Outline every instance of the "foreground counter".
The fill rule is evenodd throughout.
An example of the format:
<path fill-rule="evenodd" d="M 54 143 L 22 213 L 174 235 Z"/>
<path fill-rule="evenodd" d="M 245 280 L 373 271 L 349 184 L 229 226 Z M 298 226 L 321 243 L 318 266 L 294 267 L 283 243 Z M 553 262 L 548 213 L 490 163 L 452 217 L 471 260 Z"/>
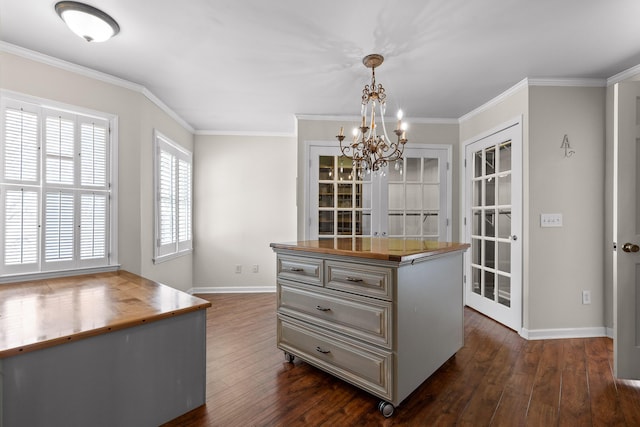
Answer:
<path fill-rule="evenodd" d="M 403 239 L 377 238 L 347 238 L 338 239 L 270 244 L 277 255 L 277 344 L 290 362 L 297 357 L 381 398 L 379 409 L 387 417 L 393 414 L 395 407 L 463 346 L 463 252 L 470 246 L 465 244 Z"/>
<path fill-rule="evenodd" d="M 212 303 L 127 272 L 121 271 L 13 284 L 0 285 L 0 426 L 157 426 L 205 403 L 206 365 L 206 309 Z"/>

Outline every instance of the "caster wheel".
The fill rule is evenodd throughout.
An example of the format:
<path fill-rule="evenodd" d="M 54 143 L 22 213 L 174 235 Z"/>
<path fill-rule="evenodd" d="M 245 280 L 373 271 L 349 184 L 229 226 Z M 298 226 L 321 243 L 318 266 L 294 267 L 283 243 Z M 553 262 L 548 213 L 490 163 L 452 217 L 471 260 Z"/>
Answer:
<path fill-rule="evenodd" d="M 380 401 L 378 405 L 378 408 L 384 417 L 387 418 L 391 417 L 393 414 L 395 409 L 394 407 L 391 403 L 384 401 Z"/>
<path fill-rule="evenodd" d="M 295 356 L 293 354 L 286 352 L 284 352 L 285 360 L 290 363 L 293 363 Z"/>

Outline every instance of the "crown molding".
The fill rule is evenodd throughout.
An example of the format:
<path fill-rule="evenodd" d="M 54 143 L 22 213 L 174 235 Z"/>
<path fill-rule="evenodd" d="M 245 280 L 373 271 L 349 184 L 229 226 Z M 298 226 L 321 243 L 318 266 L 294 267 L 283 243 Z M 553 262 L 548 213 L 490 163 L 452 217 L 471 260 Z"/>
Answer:
<path fill-rule="evenodd" d="M 571 87 L 605 87 L 607 84 L 607 80 L 594 78 L 525 78 L 520 81 L 499 95 L 468 113 L 462 116 L 458 120 L 458 124 L 468 120 L 486 110 L 491 108 L 525 87 L 542 86 Z"/>
<path fill-rule="evenodd" d="M 458 119 L 458 123 L 460 124 L 485 111 L 493 107 L 523 88 L 528 87 L 529 83 L 529 78 L 525 78 L 497 96 L 466 114 L 462 116 Z"/>
<path fill-rule="evenodd" d="M 327 115 L 314 115 L 296 114 L 296 121 L 302 120 L 317 121 L 323 121 L 360 122 L 363 116 Z M 403 120 L 409 123 L 424 124 L 458 124 L 458 119 L 448 118 L 425 118 L 405 117 Z M 395 122 L 395 119 L 391 119 L 387 118 L 386 123 Z"/>
<path fill-rule="evenodd" d="M 145 87 L 139 84 L 105 73 L 31 50 L 2 41 L 0 41 L 0 52 L 4 52 L 47 65 L 51 66 L 96 80 L 124 88 L 136 92 L 140 93 L 166 113 L 173 119 L 191 133 L 195 133 L 195 129 Z"/>
<path fill-rule="evenodd" d="M 636 76 L 640 74 L 640 64 L 635 66 L 621 72 L 607 79 L 607 86 L 610 86 Z"/>
<path fill-rule="evenodd" d="M 549 86 L 572 87 L 605 87 L 607 82 L 606 79 L 590 78 L 533 78 L 528 80 L 529 86 Z"/>
<path fill-rule="evenodd" d="M 236 136 L 259 137 L 286 137 L 288 138 L 297 136 L 297 130 L 294 132 L 274 132 L 252 131 L 236 131 L 214 130 L 199 130 L 195 131 L 195 135 L 200 136 Z"/>

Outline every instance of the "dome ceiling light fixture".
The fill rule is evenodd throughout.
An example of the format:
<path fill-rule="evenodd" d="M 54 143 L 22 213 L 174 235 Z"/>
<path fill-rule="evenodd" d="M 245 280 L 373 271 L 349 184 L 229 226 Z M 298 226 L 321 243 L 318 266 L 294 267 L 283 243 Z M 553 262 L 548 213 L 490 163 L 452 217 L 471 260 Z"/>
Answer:
<path fill-rule="evenodd" d="M 402 111 L 398 109 L 397 120 L 397 126 L 394 132 L 397 138 L 396 142 L 392 140 L 387 135 L 384 116 L 386 95 L 385 90 L 381 84 L 376 85 L 375 74 L 375 68 L 382 64 L 384 59 L 382 55 L 376 54 L 370 54 L 363 58 L 363 64 L 372 70 L 371 84 L 364 87 L 361 99 L 361 125 L 353 129 L 353 138 L 351 142 L 346 142 L 343 146 L 344 134 L 344 127 L 341 127 L 339 133 L 336 137 L 339 141 L 341 151 L 344 156 L 352 160 L 354 168 L 361 174 L 363 170 L 367 173 L 376 171 L 387 166 L 389 162 L 394 162 L 396 169 L 400 169 L 403 158 L 404 147 L 407 141 L 406 136 L 407 123 L 402 121 Z M 376 121 L 376 111 L 378 107 L 380 118 L 379 123 L 382 127 L 382 132 L 378 133 L 378 125 Z"/>
<path fill-rule="evenodd" d="M 117 22 L 110 16 L 104 12 L 92 6 L 83 3 L 72 1 L 62 1 L 55 4 L 55 10 L 60 17 L 74 33 L 89 42 L 104 42 L 119 33 L 120 28 Z"/>

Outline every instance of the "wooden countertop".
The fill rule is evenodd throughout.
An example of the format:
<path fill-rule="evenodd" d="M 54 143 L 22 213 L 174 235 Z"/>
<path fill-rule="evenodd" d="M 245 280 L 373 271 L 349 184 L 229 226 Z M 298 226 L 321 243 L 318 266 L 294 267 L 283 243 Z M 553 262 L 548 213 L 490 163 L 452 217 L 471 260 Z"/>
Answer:
<path fill-rule="evenodd" d="M 210 302 L 125 271 L 112 272 L 0 285 L 0 359 L 121 329 L 143 324 L 210 307 Z"/>
<path fill-rule="evenodd" d="M 409 261 L 445 253 L 466 250 L 470 245 L 465 243 L 443 242 L 413 239 L 377 238 L 361 237 L 363 238 L 340 238 L 323 240 L 301 241 L 290 243 L 271 243 L 271 247 L 275 250 L 284 249 L 326 254 L 337 255 L 401 262 Z"/>

